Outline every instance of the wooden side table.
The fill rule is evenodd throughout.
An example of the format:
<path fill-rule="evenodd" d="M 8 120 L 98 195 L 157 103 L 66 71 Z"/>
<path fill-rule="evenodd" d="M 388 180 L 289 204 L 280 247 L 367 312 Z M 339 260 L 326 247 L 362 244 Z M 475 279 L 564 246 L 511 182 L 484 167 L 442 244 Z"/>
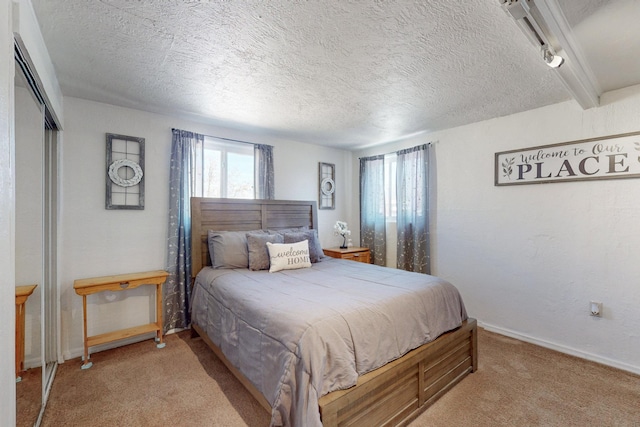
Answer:
<path fill-rule="evenodd" d="M 16 382 L 20 382 L 22 379 L 20 375 L 24 370 L 25 332 L 25 304 L 28 298 L 34 291 L 37 285 L 26 285 L 22 286 L 16 286 L 15 291 L 16 319 L 15 326 L 15 358 Z"/>
<path fill-rule="evenodd" d="M 368 248 L 360 247 L 350 247 L 345 249 L 339 248 L 333 248 L 323 249 L 324 254 L 334 258 L 351 260 L 366 263 L 370 263 L 370 252 Z"/>
<path fill-rule="evenodd" d="M 162 285 L 165 281 L 168 273 L 162 270 L 99 277 L 75 280 L 74 285 L 75 292 L 83 297 L 83 322 L 84 362 L 81 368 L 86 370 L 93 365 L 89 360 L 89 347 L 144 334 L 151 332 L 156 332 L 155 340 L 159 349 L 165 347 L 162 331 L 163 327 L 162 320 Z M 105 291 L 119 291 L 136 288 L 143 285 L 156 285 L 156 322 L 93 336 L 87 336 L 87 295 Z"/>

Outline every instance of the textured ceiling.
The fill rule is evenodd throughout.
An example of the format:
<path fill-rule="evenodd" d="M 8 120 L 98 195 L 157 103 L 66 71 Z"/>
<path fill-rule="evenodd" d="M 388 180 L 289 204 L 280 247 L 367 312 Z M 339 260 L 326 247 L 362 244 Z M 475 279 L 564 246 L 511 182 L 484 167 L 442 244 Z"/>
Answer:
<path fill-rule="evenodd" d="M 149 111 L 193 118 L 230 129 L 349 149 L 393 141 L 419 133 L 443 129 L 535 108 L 571 99 L 554 73 L 501 8 L 498 0 L 390 0 L 386 1 L 270 0 L 185 1 L 169 0 L 32 0 L 64 95 Z M 598 45 L 585 51 L 603 88 L 639 83 L 640 73 L 611 76 L 611 64 L 601 63 L 597 57 L 615 43 L 621 32 L 611 18 L 637 22 L 639 1 L 558 0 L 578 36 Z M 630 32 L 627 63 L 638 62 L 638 37 Z M 603 34 L 591 32 L 593 23 L 610 28 L 608 45 L 593 41 Z"/>

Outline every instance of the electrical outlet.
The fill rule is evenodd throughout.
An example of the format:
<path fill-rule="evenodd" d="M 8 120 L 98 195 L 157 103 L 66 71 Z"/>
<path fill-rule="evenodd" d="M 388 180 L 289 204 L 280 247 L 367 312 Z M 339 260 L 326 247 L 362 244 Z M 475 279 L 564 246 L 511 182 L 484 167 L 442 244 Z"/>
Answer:
<path fill-rule="evenodd" d="M 603 304 L 600 302 L 590 301 L 590 311 L 592 316 L 601 317 L 602 315 L 602 308 Z"/>

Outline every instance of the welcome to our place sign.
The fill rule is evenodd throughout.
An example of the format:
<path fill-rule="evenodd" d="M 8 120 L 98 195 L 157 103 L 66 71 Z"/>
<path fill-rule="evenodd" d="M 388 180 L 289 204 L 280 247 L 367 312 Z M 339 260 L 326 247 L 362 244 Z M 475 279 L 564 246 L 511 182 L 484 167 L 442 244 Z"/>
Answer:
<path fill-rule="evenodd" d="M 640 177 L 640 132 L 610 136 L 516 150 L 495 153 L 495 186 L 601 179 L 635 178 Z"/>

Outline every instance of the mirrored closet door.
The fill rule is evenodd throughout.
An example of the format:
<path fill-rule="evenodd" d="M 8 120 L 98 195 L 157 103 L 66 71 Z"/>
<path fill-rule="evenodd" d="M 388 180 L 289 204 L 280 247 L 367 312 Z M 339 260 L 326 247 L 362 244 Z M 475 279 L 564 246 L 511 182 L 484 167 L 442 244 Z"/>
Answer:
<path fill-rule="evenodd" d="M 26 56 L 16 43 L 15 93 L 15 183 L 16 187 L 15 236 L 16 320 L 16 410 L 18 427 L 39 425 L 57 365 L 57 237 L 58 137 L 55 124 L 48 113 L 45 98 L 38 86 L 38 80 Z"/>

